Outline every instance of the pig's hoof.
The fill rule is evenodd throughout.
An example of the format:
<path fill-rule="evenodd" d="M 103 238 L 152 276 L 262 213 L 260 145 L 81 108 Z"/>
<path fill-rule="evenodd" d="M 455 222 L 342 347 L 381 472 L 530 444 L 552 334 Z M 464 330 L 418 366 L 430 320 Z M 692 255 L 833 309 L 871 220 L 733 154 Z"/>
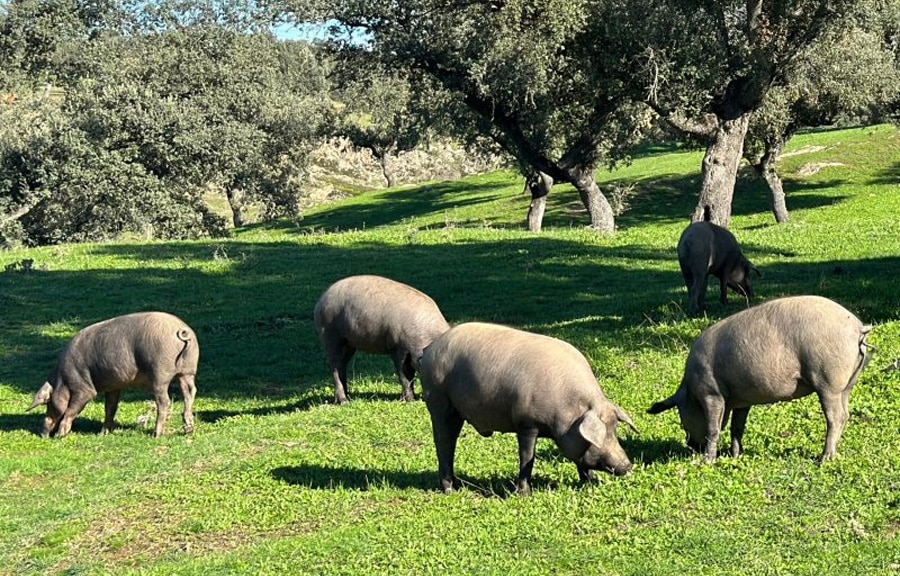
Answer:
<path fill-rule="evenodd" d="M 194 431 L 194 427 L 192 426 L 185 426 L 184 429 L 184 434 L 187 435 L 191 435 Z"/>
<path fill-rule="evenodd" d="M 838 458 L 838 454 L 835 452 L 831 453 L 825 453 L 820 456 L 819 461 L 819 465 L 824 464 L 827 462 L 836 460 Z"/>

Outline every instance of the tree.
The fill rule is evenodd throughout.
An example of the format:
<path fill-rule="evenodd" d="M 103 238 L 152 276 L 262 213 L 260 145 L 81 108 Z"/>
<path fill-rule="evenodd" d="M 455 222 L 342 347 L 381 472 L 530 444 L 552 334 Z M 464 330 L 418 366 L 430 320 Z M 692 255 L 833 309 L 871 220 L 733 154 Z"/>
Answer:
<path fill-rule="evenodd" d="M 633 140 L 640 127 L 631 111 L 622 109 L 627 103 L 622 83 L 615 81 L 611 67 L 617 64 L 596 48 L 603 41 L 586 36 L 593 2 L 557 0 L 525 1 L 420 0 L 398 3 L 384 3 L 371 0 L 345 0 L 337 4 L 331 15 L 347 25 L 368 31 L 371 50 L 387 65 L 427 73 L 453 94 L 457 95 L 473 114 L 460 121 L 478 123 L 482 132 L 488 134 L 529 170 L 547 175 L 540 182 L 568 182 L 575 186 L 590 216 L 592 229 L 609 233 L 615 228 L 613 210 L 594 179 L 594 170 L 619 158 L 626 144 Z"/>
<path fill-rule="evenodd" d="M 296 214 L 299 188 L 294 184 L 302 173 L 309 145 L 317 137 L 326 118 L 327 86 L 324 70 L 310 46 L 299 42 L 279 42 L 267 33 L 245 34 L 216 27 L 192 26 L 144 38 L 143 59 L 146 64 L 143 83 L 152 87 L 156 101 L 177 103 L 177 115 L 167 123 L 176 137 L 169 140 L 162 125 L 150 130 L 120 130 L 118 134 L 141 143 L 141 148 L 149 152 L 141 158 L 161 175 L 172 177 L 200 188 L 210 184 L 220 186 L 228 199 L 235 227 L 243 225 L 245 205 L 251 201 L 263 203 L 265 218 Z"/>
<path fill-rule="evenodd" d="M 21 90 L 0 112 L 6 122 L 0 127 L 0 206 L 6 213 L 0 220 L 8 237 L 35 243 L 105 239 L 126 232 L 162 237 L 183 237 L 219 233 L 223 226 L 201 199 L 210 184 L 221 185 L 229 198 L 236 226 L 243 222 L 242 209 L 247 199 L 263 203 L 266 218 L 295 213 L 306 152 L 325 118 L 321 110 L 327 102 L 327 79 L 317 51 L 305 43 L 276 41 L 265 29 L 266 21 L 229 1 L 142 4 L 132 12 L 111 9 L 105 21 L 96 10 L 100 3 L 19 0 L 0 16 L 0 29 L 19 27 L 23 19 L 42 29 L 0 38 L 0 49 L 11 57 L 0 78 L 9 87 L 14 79 L 25 87 L 51 82 L 60 97 L 49 101 L 34 88 Z M 67 18 L 73 7 L 91 17 Z"/>
<path fill-rule="evenodd" d="M 757 0 L 696 0 L 666 1 L 649 0 L 623 1 L 608 3 L 607 19 L 622 31 L 623 53 L 636 72 L 632 77 L 634 96 L 642 98 L 675 128 L 705 144 L 706 153 L 702 163 L 702 181 L 698 204 L 692 216 L 693 221 L 707 219 L 727 227 L 731 216 L 731 202 L 738 168 L 752 114 L 763 106 L 772 87 L 782 83 L 801 55 L 822 38 L 829 27 L 843 28 L 858 1 L 795 0 L 776 2 Z"/>
<path fill-rule="evenodd" d="M 883 22 L 876 13 L 868 13 L 859 25 L 836 36 L 829 34 L 806 50 L 787 73 L 783 84 L 773 86 L 763 106 L 753 114 L 744 154 L 758 175 L 767 183 L 773 198 L 772 210 L 777 222 L 786 222 L 789 218 L 782 182 L 774 166 L 778 156 L 792 136 L 801 128 L 826 125 L 841 121 L 871 123 L 885 120 L 900 91 L 900 70 L 896 56 L 885 41 L 889 36 Z"/>
<path fill-rule="evenodd" d="M 365 51 L 355 50 L 345 54 L 336 68 L 335 96 L 340 102 L 339 118 L 335 128 L 336 135 L 347 138 L 355 148 L 368 150 L 379 164 L 387 186 L 392 187 L 396 184 L 392 162 L 401 155 L 418 147 L 427 139 L 434 115 L 431 111 L 434 104 L 428 83 L 419 78 L 411 78 L 409 73 L 384 68 Z"/>

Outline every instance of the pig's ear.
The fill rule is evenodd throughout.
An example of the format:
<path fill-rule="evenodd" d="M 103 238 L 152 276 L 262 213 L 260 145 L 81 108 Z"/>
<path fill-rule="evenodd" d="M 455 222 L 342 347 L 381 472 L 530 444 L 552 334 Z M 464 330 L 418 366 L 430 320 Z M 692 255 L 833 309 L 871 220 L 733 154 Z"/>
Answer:
<path fill-rule="evenodd" d="M 606 434 L 606 427 L 595 411 L 589 410 L 584 415 L 578 427 L 579 432 L 584 439 L 596 446 L 602 446 L 605 440 Z"/>
<path fill-rule="evenodd" d="M 627 424 L 635 433 L 640 434 L 640 432 L 626 412 L 619 407 L 615 405 L 615 413 L 619 422 Z"/>
<path fill-rule="evenodd" d="M 49 382 L 45 381 L 35 396 L 31 405 L 26 411 L 30 411 L 38 406 L 47 404 L 50 400 L 52 392 L 52 387 Z"/>

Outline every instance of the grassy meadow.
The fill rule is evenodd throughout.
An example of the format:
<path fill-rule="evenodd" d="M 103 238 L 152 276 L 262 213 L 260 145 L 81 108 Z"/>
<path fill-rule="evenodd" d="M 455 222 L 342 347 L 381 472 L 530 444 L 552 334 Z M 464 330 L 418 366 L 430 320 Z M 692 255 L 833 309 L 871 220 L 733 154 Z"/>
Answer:
<path fill-rule="evenodd" d="M 223 240 L 67 245 L 0 253 L 0 268 L 31 258 L 31 273 L 13 267 L 0 275 L 0 574 L 605 574 L 899 574 L 900 561 L 900 372 L 881 372 L 900 352 L 900 130 L 880 126 L 803 134 L 793 139 L 780 164 L 793 221 L 775 225 L 766 190 L 748 173 L 737 183 L 732 230 L 764 276 L 754 283 L 759 300 L 794 294 L 820 294 L 838 301 L 874 327 L 870 340 L 879 350 L 851 396 L 851 416 L 835 461 L 819 466 L 825 420 L 815 397 L 751 410 L 743 455 L 706 465 L 686 448 L 675 411 L 651 417 L 645 409 L 677 388 L 689 346 L 703 328 L 745 306 L 735 297 L 723 308 L 711 283 L 707 319 L 687 319 L 687 296 L 673 250 L 696 200 L 701 152 L 661 148 L 648 150 L 623 169 L 598 175 L 603 183 L 635 184 L 635 192 L 612 237 L 593 235 L 573 189 L 560 186 L 550 195 L 544 232 L 535 236 L 522 230 L 528 204 L 520 178 L 509 172 L 366 194 L 308 211 L 300 220 L 242 229 Z M 620 440 L 636 466 L 632 474 L 579 486 L 576 468 L 547 440 L 539 440 L 531 498 L 512 494 L 518 456 L 514 435 L 480 436 L 466 425 L 457 450 L 457 471 L 468 487 L 452 495 L 440 494 L 428 413 L 423 402 L 404 403 L 389 358 L 358 354 L 351 365 L 350 405 L 333 406 L 330 378 L 310 315 L 321 290 L 340 277 L 360 273 L 381 274 L 413 285 L 433 296 L 451 323 L 480 320 L 503 323 L 568 340 L 587 356 L 606 394 L 632 416 L 641 434 L 620 428 Z M 24 412 L 67 339 L 87 324 L 132 311 L 157 309 L 176 313 L 194 327 L 202 346 L 194 436 L 181 434 L 181 400 L 176 392 L 166 435 L 152 439 L 154 404 L 146 392 L 124 394 L 116 432 L 102 438 L 103 401 L 89 403 L 67 438 L 44 440 L 37 435 L 44 411 Z"/>

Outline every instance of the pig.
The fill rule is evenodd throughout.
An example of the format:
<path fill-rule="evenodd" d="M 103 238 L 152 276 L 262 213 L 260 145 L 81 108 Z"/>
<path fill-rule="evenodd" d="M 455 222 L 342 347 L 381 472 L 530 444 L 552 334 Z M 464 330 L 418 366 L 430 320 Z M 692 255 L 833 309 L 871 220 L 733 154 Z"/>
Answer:
<path fill-rule="evenodd" d="M 826 439 L 820 462 L 836 457 L 839 439 L 849 417 L 848 403 L 851 390 L 869 359 L 867 337 L 871 327 L 865 326 L 848 310 L 827 298 L 816 296 L 796 296 L 776 299 L 742 311 L 716 323 L 701 333 L 690 349 L 681 385 L 673 396 L 654 404 L 647 412 L 655 414 L 677 407 L 689 447 L 705 453 L 706 461 L 713 462 L 716 458 L 719 432 L 726 424 L 731 411 L 731 454 L 736 457 L 742 453 L 745 424 L 751 406 L 793 400 L 816 392 L 826 419 Z"/>
<path fill-rule="evenodd" d="M 710 273 L 720 280 L 720 302 L 727 305 L 727 288 L 729 287 L 746 297 L 748 301 L 753 299 L 753 292 L 750 280 L 750 273 L 754 272 L 761 277 L 759 270 L 743 255 L 733 234 L 726 229 L 709 222 L 696 222 L 686 228 L 679 239 L 677 250 L 680 267 L 689 293 L 689 311 L 692 316 L 703 315 L 708 280 Z"/>
<path fill-rule="evenodd" d="M 511 432 L 517 434 L 519 450 L 519 472 L 516 485 L 519 494 L 530 495 L 535 446 L 538 437 L 551 437 L 565 456 L 576 464 L 581 482 L 589 481 L 595 468 L 623 476 L 632 469 L 632 464 L 616 437 L 616 427 L 621 421 L 637 431 L 630 417 L 605 397 L 586 359 L 575 347 L 561 340 L 494 324 L 471 322 L 458 325 L 439 337 L 427 348 L 421 361 L 421 379 L 424 399 L 430 414 L 438 462 L 440 486 L 446 494 L 461 484 L 453 472 L 456 444 L 464 421 L 468 421 L 482 436 L 489 437 L 495 432 Z"/>
<path fill-rule="evenodd" d="M 335 402 L 342 405 L 348 402 L 347 365 L 357 349 L 369 353 L 389 355 L 393 361 L 402 389 L 402 400 L 411 401 L 415 399 L 412 381 L 418 369 L 418 362 L 426 346 L 436 337 L 449 329 L 449 325 L 436 304 L 429 296 L 405 284 L 383 277 L 371 275 L 358 275 L 339 280 L 325 290 L 314 307 L 313 318 L 318 336 L 325 350 L 333 380 Z"/>
<path fill-rule="evenodd" d="M 154 437 L 162 436 L 170 407 L 168 386 L 177 379 L 184 397 L 184 433 L 191 434 L 195 425 L 192 409 L 196 391 L 195 380 L 199 358 L 199 345 L 194 331 L 181 319 L 165 312 L 140 312 L 117 317 L 90 325 L 76 334 L 61 353 L 51 377 L 39 389 L 28 411 L 44 404 L 48 405 L 41 435 L 46 438 L 55 430 L 58 438 L 69 434 L 73 421 L 88 403 L 100 393 L 105 393 L 105 417 L 101 433 L 106 434 L 112 431 L 122 389 L 150 388 L 156 401 L 157 413 Z"/>

